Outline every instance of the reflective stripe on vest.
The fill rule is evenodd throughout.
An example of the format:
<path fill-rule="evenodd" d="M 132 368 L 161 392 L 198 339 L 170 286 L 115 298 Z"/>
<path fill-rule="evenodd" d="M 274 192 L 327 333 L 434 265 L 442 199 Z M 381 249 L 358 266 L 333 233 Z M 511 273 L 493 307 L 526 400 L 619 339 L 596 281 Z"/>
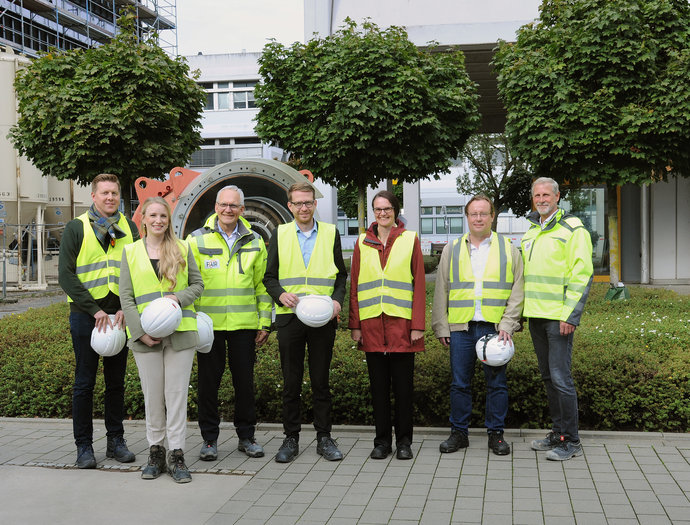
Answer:
<path fill-rule="evenodd" d="M 307 268 L 305 268 L 302 254 L 297 236 L 295 221 L 286 224 L 280 225 L 277 230 L 279 257 L 279 282 L 286 292 L 302 296 L 315 294 L 331 296 L 334 290 L 335 280 L 338 273 L 333 257 L 336 230 L 333 224 L 319 222 L 317 228 L 317 239 Z M 293 313 L 291 308 L 276 305 L 276 314 Z"/>
<path fill-rule="evenodd" d="M 475 310 L 475 300 L 481 300 L 481 314 L 487 322 L 500 323 L 513 287 L 511 240 L 492 231 L 488 256 L 482 279 L 481 295 L 475 296 L 475 283 L 467 241 L 468 233 L 453 242 L 450 266 L 448 320 L 451 324 L 467 323 L 473 318 Z"/>
<path fill-rule="evenodd" d="M 203 294 L 195 303 L 196 309 L 209 315 L 213 322 L 214 330 L 222 331 L 246 329 L 270 328 L 272 301 L 261 281 L 266 268 L 266 253 L 263 240 L 252 232 L 248 222 L 240 217 L 239 237 L 230 252 L 226 241 L 218 231 L 214 230 L 216 217 L 215 213 L 206 221 L 207 233 L 199 234 L 193 233 L 188 239 L 203 278 L 205 286 Z M 255 288 L 255 278 L 258 273 L 258 284 Z"/>
<path fill-rule="evenodd" d="M 360 253 L 360 266 L 357 293 L 360 320 L 379 317 L 383 312 L 390 316 L 408 319 L 412 319 L 413 289 L 413 277 L 411 269 L 412 253 L 416 236 L 414 231 L 405 231 L 395 239 L 387 259 L 385 267 L 381 268 L 380 252 L 364 243 L 366 234 L 361 234 L 358 242 Z"/>
<path fill-rule="evenodd" d="M 83 240 L 76 261 L 76 276 L 94 299 L 101 299 L 106 297 L 110 291 L 119 296 L 119 286 L 120 266 L 123 247 L 133 242 L 133 236 L 129 224 L 124 214 L 120 214 L 118 226 L 126 235 L 122 238 L 116 239 L 114 245 L 108 244 L 107 252 L 103 250 L 103 246 L 98 240 L 90 223 L 87 212 L 76 218 L 83 223 Z M 68 297 L 68 301 L 72 303 L 72 299 Z"/>
<path fill-rule="evenodd" d="M 188 287 L 188 267 L 185 263 L 184 268 L 179 270 L 176 279 L 176 284 L 173 290 L 169 290 L 171 283 L 167 279 L 159 280 L 149 257 L 143 240 L 140 240 L 124 248 L 130 272 L 135 302 L 140 315 L 151 301 L 184 289 Z M 182 308 L 182 320 L 176 331 L 197 331 L 196 313 L 193 304 Z M 178 245 L 184 260 L 187 261 L 188 246 L 186 242 L 178 240 Z M 132 335 L 127 328 L 128 336 Z"/>

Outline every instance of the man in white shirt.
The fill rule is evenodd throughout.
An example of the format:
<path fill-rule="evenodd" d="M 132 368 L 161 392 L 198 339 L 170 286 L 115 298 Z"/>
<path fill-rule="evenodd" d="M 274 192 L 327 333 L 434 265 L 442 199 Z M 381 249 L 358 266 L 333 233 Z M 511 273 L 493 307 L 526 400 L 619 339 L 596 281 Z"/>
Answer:
<path fill-rule="evenodd" d="M 518 329 L 524 296 L 523 285 L 523 263 L 519 251 L 508 239 L 491 231 L 495 214 L 493 203 L 485 195 L 476 195 L 464 206 L 469 226 L 469 233 L 444 247 L 438 268 L 432 315 L 432 327 L 436 336 L 444 346 L 449 347 L 452 380 L 450 393 L 451 409 L 450 417 L 451 436 L 439 446 L 441 453 L 450 453 L 469 446 L 468 431 L 472 409 L 471 381 L 474 374 L 476 357 L 475 344 L 484 335 L 498 333 L 501 340 L 512 341 L 512 334 Z M 488 434 L 488 446 L 497 456 L 510 454 L 510 447 L 503 439 L 504 423 L 508 407 L 508 392 L 505 366 L 493 367 L 483 364 L 487 387 L 485 423 Z"/>

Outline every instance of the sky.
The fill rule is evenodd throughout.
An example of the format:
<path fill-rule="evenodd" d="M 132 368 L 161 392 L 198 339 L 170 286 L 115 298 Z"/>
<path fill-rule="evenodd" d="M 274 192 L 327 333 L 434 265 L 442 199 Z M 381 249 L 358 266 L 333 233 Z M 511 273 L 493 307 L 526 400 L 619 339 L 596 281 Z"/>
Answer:
<path fill-rule="evenodd" d="M 303 0 L 177 0 L 178 54 L 185 55 L 208 54 L 261 51 L 268 39 L 274 38 L 279 42 L 287 45 L 303 40 Z"/>

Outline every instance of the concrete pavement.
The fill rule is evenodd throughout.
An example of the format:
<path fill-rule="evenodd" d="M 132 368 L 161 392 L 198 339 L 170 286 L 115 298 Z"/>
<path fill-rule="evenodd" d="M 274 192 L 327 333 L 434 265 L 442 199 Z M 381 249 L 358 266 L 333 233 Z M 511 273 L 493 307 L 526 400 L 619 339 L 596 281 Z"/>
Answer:
<path fill-rule="evenodd" d="M 105 432 L 102 421 L 95 422 L 95 448 L 99 469 L 83 472 L 74 467 L 75 456 L 71 420 L 0 418 L 0 524 L 86 523 L 247 524 L 448 524 L 452 523 L 515 524 L 690 524 L 690 434 L 606 432 L 582 432 L 584 456 L 562 463 L 551 462 L 529 448 L 530 440 L 543 437 L 544 431 L 506 430 L 506 440 L 514 447 L 511 456 L 498 457 L 487 451 L 485 431 L 477 429 L 470 432 L 470 447 L 453 454 L 439 454 L 438 443 L 447 437 L 447 429 L 416 428 L 412 461 L 369 459 L 373 438 L 373 427 L 335 427 L 333 434 L 346 457 L 340 462 L 328 462 L 316 455 L 315 434 L 305 426 L 301 436 L 299 457 L 291 464 L 277 464 L 272 460 L 283 439 L 279 424 L 259 424 L 256 436 L 266 449 L 266 457 L 254 460 L 237 451 L 237 439 L 230 424 L 222 423 L 218 462 L 198 461 L 201 438 L 195 422 L 188 425 L 187 462 L 193 473 L 193 483 L 177 486 L 168 475 L 149 481 L 141 480 L 139 469 L 148 459 L 144 421 L 125 421 L 127 445 L 138 455 L 135 464 L 123 465 L 105 458 Z"/>

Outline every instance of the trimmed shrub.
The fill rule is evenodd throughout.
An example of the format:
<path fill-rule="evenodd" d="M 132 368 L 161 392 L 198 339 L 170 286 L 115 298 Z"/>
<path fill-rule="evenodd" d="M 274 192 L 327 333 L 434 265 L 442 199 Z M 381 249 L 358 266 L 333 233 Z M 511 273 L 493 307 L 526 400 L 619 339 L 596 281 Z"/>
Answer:
<path fill-rule="evenodd" d="M 630 301 L 608 302 L 603 299 L 608 285 L 595 285 L 580 326 L 575 332 L 573 372 L 579 397 L 581 429 L 688 432 L 690 417 L 690 299 L 666 290 L 632 287 Z M 70 418 L 74 362 L 68 319 L 67 303 L 32 310 L 0 319 L 0 416 Z M 334 348 L 331 376 L 334 424 L 373 424 L 368 375 L 364 353 L 356 348 L 347 329 L 347 305 L 345 301 Z M 417 354 L 415 364 L 415 424 L 423 426 L 448 426 L 450 371 L 448 351 L 431 333 L 430 320 L 433 282 L 427 285 L 427 315 L 426 352 Z M 516 355 L 508 366 L 509 408 L 506 426 L 510 428 L 546 428 L 550 426 L 546 397 L 529 334 L 527 330 L 515 334 Z M 267 344 L 257 350 L 255 373 L 257 411 L 260 421 L 280 422 L 281 418 L 282 394 L 282 377 L 276 336 L 272 334 Z M 144 419 L 144 404 L 135 360 L 130 354 L 126 377 L 125 406 L 127 417 Z M 484 420 L 485 384 L 481 365 L 477 362 L 473 384 L 472 427 L 482 427 Z M 234 397 L 230 373 L 223 375 L 219 396 L 221 417 L 232 422 Z M 303 384 L 302 398 L 304 422 L 311 422 L 312 404 L 310 382 L 306 372 Z M 197 419 L 197 374 L 194 366 L 189 389 L 189 419 Z M 99 373 L 95 387 L 94 416 L 103 417 L 103 374 Z"/>

